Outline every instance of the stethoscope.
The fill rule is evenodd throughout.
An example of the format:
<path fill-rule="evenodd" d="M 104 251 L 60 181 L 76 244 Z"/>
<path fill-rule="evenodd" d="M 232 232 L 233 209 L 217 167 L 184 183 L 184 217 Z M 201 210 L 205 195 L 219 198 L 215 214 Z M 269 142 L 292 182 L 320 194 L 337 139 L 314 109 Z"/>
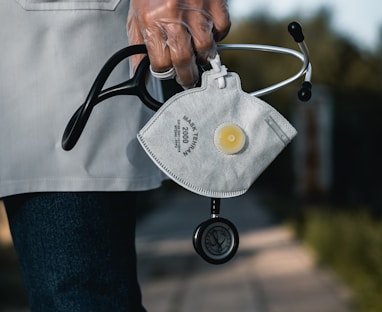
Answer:
<path fill-rule="evenodd" d="M 138 66 L 132 78 L 117 85 L 104 89 L 103 88 L 108 78 L 118 64 L 130 56 L 138 54 L 148 54 L 145 45 L 133 45 L 122 49 L 115 53 L 105 64 L 96 78 L 85 101 L 77 110 L 71 118 L 65 129 L 62 140 L 62 148 L 67 151 L 73 148 L 81 135 L 95 105 L 111 97 L 119 95 L 131 95 L 138 96 L 145 106 L 154 111 L 158 110 L 163 104 L 151 96 L 146 85 L 147 76 L 150 66 L 149 57 L 145 56 Z M 220 264 L 227 262 L 236 254 L 239 243 L 239 236 L 236 227 L 228 220 L 219 216 L 221 198 L 211 198 L 210 212 L 212 217 L 199 225 L 196 229 L 193 236 L 193 245 L 198 254 L 209 263 Z M 280 47 L 256 44 L 222 44 L 217 46 L 218 51 L 231 50 L 246 50 L 270 52 L 290 55 L 300 60 L 302 64 L 300 70 L 294 75 L 280 82 L 265 88 L 248 93 L 253 96 L 260 97 L 284 87 L 304 76 L 304 81 L 298 93 L 300 101 L 308 101 L 311 97 L 311 79 L 312 69 L 307 48 L 301 26 L 297 22 L 293 22 L 288 25 L 288 30 L 300 48 L 301 52 L 291 49 Z"/>

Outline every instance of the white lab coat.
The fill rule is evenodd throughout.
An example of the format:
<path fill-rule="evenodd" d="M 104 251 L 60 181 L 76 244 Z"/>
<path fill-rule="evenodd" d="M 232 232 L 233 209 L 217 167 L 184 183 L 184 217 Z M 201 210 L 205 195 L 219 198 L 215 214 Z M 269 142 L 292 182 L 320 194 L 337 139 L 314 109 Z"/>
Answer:
<path fill-rule="evenodd" d="M 64 151 L 61 147 L 62 134 L 70 118 L 85 98 L 98 72 L 111 55 L 128 44 L 126 33 L 126 19 L 129 5 L 128 0 L 0 0 L 0 197 L 16 194 L 34 192 L 75 191 L 102 191 L 145 190 L 158 187 L 164 176 L 144 153 L 136 138 L 136 134 L 153 113 L 134 96 L 118 96 L 96 106 L 79 141 L 72 151 Z M 129 79 L 129 69 L 127 63 L 122 63 L 109 84 L 116 84 Z"/>

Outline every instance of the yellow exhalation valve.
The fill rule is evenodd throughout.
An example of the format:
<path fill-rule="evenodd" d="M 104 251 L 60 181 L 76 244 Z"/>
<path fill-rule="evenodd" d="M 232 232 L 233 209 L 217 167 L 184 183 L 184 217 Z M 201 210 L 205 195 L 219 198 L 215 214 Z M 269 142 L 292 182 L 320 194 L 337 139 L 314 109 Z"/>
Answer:
<path fill-rule="evenodd" d="M 245 147 L 246 137 L 244 131 L 238 126 L 234 124 L 228 124 L 226 123 L 221 125 L 216 129 L 214 139 L 215 146 L 222 152 L 225 154 L 231 155 L 239 153 Z"/>

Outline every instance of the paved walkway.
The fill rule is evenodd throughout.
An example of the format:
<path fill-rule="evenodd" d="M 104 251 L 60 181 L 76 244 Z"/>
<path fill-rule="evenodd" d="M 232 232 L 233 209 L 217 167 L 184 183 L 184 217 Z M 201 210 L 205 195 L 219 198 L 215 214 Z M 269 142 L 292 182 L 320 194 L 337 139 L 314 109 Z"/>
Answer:
<path fill-rule="evenodd" d="M 145 217 L 137 226 L 137 245 L 139 257 L 139 267 L 144 303 L 149 312 L 350 312 L 347 303 L 349 296 L 347 291 L 324 270 L 316 268 L 311 254 L 292 238 L 291 232 L 283 226 L 272 224 L 271 219 L 255 194 L 251 193 L 235 198 L 222 200 L 221 216 L 230 219 L 238 229 L 240 237 L 240 246 L 237 254 L 230 262 L 217 266 L 206 263 L 194 251 L 191 239 L 193 232 L 197 225 L 209 217 L 209 199 L 184 191 L 177 190 L 162 198 L 154 212 Z"/>
<path fill-rule="evenodd" d="M 157 204 L 157 208 L 140 221 L 137 228 L 137 245 L 139 260 L 139 271 L 144 303 L 149 312 L 353 312 L 347 306 L 349 295 L 328 272 L 316 268 L 311 254 L 292 238 L 291 233 L 284 227 L 273 223 L 256 194 L 252 192 L 236 198 L 222 200 L 221 216 L 229 219 L 236 225 L 240 236 L 240 245 L 237 255 L 229 262 L 222 265 L 211 265 L 202 260 L 193 249 L 191 238 L 194 230 L 201 222 L 209 218 L 209 199 L 177 189 L 161 197 Z M 2 312 L 28 312 L 27 309 L 0 310 Z"/>

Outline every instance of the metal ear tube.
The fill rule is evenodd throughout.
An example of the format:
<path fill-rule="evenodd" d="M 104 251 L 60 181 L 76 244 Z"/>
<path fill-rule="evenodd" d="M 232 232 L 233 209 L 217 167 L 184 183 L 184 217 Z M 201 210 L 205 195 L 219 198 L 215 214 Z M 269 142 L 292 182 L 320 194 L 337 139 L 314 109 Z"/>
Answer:
<path fill-rule="evenodd" d="M 298 96 L 301 101 L 308 101 L 311 97 L 311 91 L 312 85 L 310 81 L 311 79 L 311 65 L 309 62 L 309 56 L 308 49 L 305 43 L 303 34 L 301 26 L 297 22 L 293 22 L 288 25 L 288 30 L 299 46 L 304 55 L 304 67 L 308 67 L 305 76 L 305 80 L 300 89 L 298 93 Z"/>
<path fill-rule="evenodd" d="M 247 50 L 269 52 L 289 55 L 299 59 L 302 63 L 300 70 L 294 75 L 285 80 L 265 88 L 255 91 L 249 93 L 253 96 L 260 97 L 278 90 L 304 76 L 304 82 L 298 94 L 299 99 L 303 101 L 308 101 L 311 96 L 311 83 L 312 67 L 310 62 L 308 49 L 305 43 L 301 26 L 296 22 L 291 22 L 288 27 L 289 32 L 298 44 L 301 52 L 291 49 L 275 46 L 252 44 L 226 44 L 218 45 L 218 51 L 231 50 Z"/>

